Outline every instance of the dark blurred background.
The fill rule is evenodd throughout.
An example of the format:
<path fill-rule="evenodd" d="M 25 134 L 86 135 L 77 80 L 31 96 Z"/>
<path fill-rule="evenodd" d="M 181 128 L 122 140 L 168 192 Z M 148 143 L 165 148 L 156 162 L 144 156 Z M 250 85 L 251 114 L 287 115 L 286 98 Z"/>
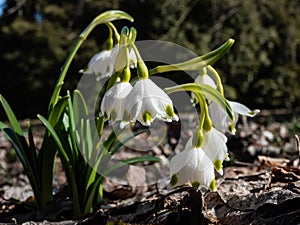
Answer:
<path fill-rule="evenodd" d="M 45 114 L 53 90 L 61 68 L 71 46 L 80 32 L 101 12 L 111 9 L 119 9 L 125 11 L 135 18 L 135 22 L 117 21 L 116 26 L 120 28 L 125 25 L 135 27 L 138 31 L 137 41 L 150 39 L 170 41 L 190 49 L 199 55 L 204 54 L 217 47 L 231 37 L 236 41 L 230 53 L 214 65 L 225 83 L 225 93 L 228 98 L 242 102 L 253 108 L 261 108 L 265 109 L 284 108 L 292 109 L 298 106 L 300 101 L 300 1 L 296 0 L 222 0 L 138 0 L 134 1 L 116 0 L 109 1 L 91 0 L 54 0 L 50 1 L 40 0 L 3 0 L 0 6 L 3 11 L 0 17 L 0 92 L 8 101 L 19 118 L 29 117 L 34 118 L 37 113 Z M 102 24 L 94 30 L 77 54 L 66 79 L 65 89 L 75 87 L 77 82 L 80 78 L 78 71 L 86 66 L 91 56 L 100 50 L 107 36 L 107 28 Z"/>

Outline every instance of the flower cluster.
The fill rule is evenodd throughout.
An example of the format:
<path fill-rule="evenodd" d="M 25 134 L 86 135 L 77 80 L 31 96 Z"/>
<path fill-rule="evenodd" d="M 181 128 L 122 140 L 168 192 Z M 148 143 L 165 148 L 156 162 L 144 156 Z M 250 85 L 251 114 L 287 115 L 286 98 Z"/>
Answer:
<path fill-rule="evenodd" d="M 106 92 L 102 97 L 100 108 L 101 115 L 113 123 L 120 122 L 120 128 L 137 121 L 146 126 L 150 126 L 154 119 L 159 119 L 168 122 L 180 120 L 176 114 L 175 114 L 172 101 L 167 94 L 178 91 L 187 91 L 191 92 L 191 99 L 195 107 L 198 109 L 200 116 L 199 124 L 194 134 L 187 143 L 184 150 L 170 159 L 170 165 L 171 185 L 175 186 L 190 183 L 194 186 L 204 185 L 208 186 L 212 190 L 216 190 L 215 171 L 223 175 L 222 162 L 228 158 L 228 151 L 226 145 L 227 139 L 224 133 L 228 132 L 233 134 L 235 131 L 235 126 L 239 115 L 253 116 L 259 112 L 258 110 L 252 111 L 245 106 L 239 103 L 226 100 L 224 96 L 222 83 L 220 77 L 217 72 L 210 64 L 219 59 L 230 48 L 233 43 L 231 39 L 218 49 L 204 56 L 187 61 L 180 64 L 160 66 L 150 70 L 150 74 L 159 73 L 176 70 L 183 70 L 186 68 L 198 71 L 200 75 L 195 79 L 194 83 L 180 85 L 168 88 L 163 90 L 154 83 L 149 77 L 149 72 L 139 53 L 135 45 L 136 32 L 134 28 L 129 29 L 125 27 L 122 32 L 114 47 L 109 50 L 105 50 L 95 55 L 91 60 L 88 66 L 83 72 L 86 74 L 94 74 L 100 77 L 108 77 L 109 80 Z M 130 67 L 135 66 L 137 70 L 138 80 L 133 82 Z"/>
<path fill-rule="evenodd" d="M 121 128 L 131 123 L 135 123 L 137 121 L 146 126 L 150 126 L 153 120 L 157 118 L 169 122 L 173 120 L 179 120 L 178 116 L 174 113 L 173 104 L 169 96 L 149 78 L 148 71 L 137 50 L 133 43 L 135 29 L 131 29 L 130 33 L 126 26 L 122 31 L 120 39 L 120 47 L 118 42 L 111 50 L 104 50 L 94 56 L 90 61 L 86 69 L 81 71 L 88 75 L 93 74 L 99 76 L 97 78 L 119 76 L 115 83 L 105 92 L 100 107 L 102 115 L 113 123 L 121 120 Z M 133 87 L 130 82 L 131 76 L 130 67 L 134 66 L 137 68 L 138 79 Z"/>
<path fill-rule="evenodd" d="M 170 162 L 170 174 L 172 175 L 171 184 L 174 185 L 181 185 L 189 182 L 194 186 L 198 186 L 201 184 L 208 186 L 211 190 L 215 190 L 216 188 L 214 169 L 221 175 L 223 174 L 222 165 L 224 160 L 228 159 L 228 152 L 226 144 L 227 140 L 225 133 L 228 132 L 233 134 L 235 131 L 235 127 L 239 115 L 249 116 L 253 116 L 257 114 L 259 110 L 252 111 L 244 105 L 236 102 L 227 101 L 232 111 L 234 117 L 232 118 L 227 114 L 217 102 L 211 100 L 209 96 L 203 96 L 198 99 L 196 94 L 192 94 L 192 100 L 193 104 L 200 103 L 200 110 L 205 111 L 202 115 L 203 122 L 202 127 L 199 124 L 198 131 L 190 139 L 187 143 L 184 150 L 172 158 Z M 195 83 L 207 85 L 214 89 L 218 88 L 221 95 L 223 95 L 223 88 L 218 74 L 210 65 L 207 67 L 215 77 L 216 83 L 213 78 L 208 75 L 206 68 L 204 68 L 199 76 L 195 79 Z M 206 107 L 208 108 L 208 112 L 206 111 Z M 208 121 L 207 125 L 204 124 Z"/>

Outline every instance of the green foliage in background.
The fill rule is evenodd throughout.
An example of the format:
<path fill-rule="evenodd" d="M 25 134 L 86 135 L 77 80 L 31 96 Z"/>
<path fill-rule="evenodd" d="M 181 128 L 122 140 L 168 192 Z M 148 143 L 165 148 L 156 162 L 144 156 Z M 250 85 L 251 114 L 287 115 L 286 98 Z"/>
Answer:
<path fill-rule="evenodd" d="M 126 1 L 122 0 L 106 1 L 93 0 L 55 1 L 38 0 L 20 1 L 7 0 L 3 15 L 0 18 L 0 71 L 1 78 L 0 89 L 20 117 L 35 116 L 34 112 L 46 113 L 47 107 L 46 102 L 50 98 L 57 76 L 65 58 L 67 51 L 78 35 L 95 16 L 98 12 L 110 9 L 118 9 L 126 11 L 135 18 L 138 24 L 133 24 L 139 32 L 139 40 L 154 39 L 167 40 L 188 48 L 200 55 L 218 46 L 232 36 L 237 43 L 229 56 L 221 60 L 217 64 L 218 71 L 226 85 L 225 91 L 229 98 L 247 103 L 247 105 L 265 108 L 284 107 L 293 107 L 300 104 L 299 80 L 300 66 L 300 1 L 268 0 L 226 0 L 222 1 L 212 0 L 188 0 Z M 89 60 L 89 56 L 98 52 L 105 39 L 105 30 L 102 26 L 101 32 L 97 28 L 91 35 L 95 37 L 88 39 L 82 47 L 70 68 L 70 73 L 76 74 L 66 81 L 66 88 L 75 86 L 80 77 L 78 71 L 84 67 Z M 27 107 L 32 101 L 36 101 L 35 107 Z M 119 21 L 116 25 L 120 28 L 123 24 Z"/>

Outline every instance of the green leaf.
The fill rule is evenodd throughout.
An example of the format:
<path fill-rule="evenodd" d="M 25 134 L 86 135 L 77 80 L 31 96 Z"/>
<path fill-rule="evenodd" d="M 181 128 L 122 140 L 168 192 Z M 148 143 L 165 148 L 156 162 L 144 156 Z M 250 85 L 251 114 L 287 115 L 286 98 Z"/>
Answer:
<path fill-rule="evenodd" d="M 32 154 L 31 150 L 28 146 L 28 145 L 24 136 L 21 136 L 16 133 L 10 128 L 4 124 L 5 123 L 0 122 L 0 128 L 1 128 L 8 139 L 12 144 L 25 170 L 29 180 L 36 199 L 36 204 L 40 207 L 42 206 L 41 199 L 38 177 L 36 167 L 36 160 L 31 158 Z"/>
<path fill-rule="evenodd" d="M 65 162 L 70 164 L 69 156 L 66 153 L 60 140 L 60 139 L 55 131 L 49 122 L 43 116 L 39 115 L 36 116 L 39 118 L 46 128 L 50 133 L 54 139 L 55 142 L 59 150 L 61 155 L 65 161 Z"/>
<path fill-rule="evenodd" d="M 229 117 L 233 122 L 234 119 L 234 114 L 232 110 L 230 105 L 227 100 L 220 92 L 208 85 L 204 84 L 199 84 L 200 89 L 199 91 L 206 96 L 211 99 L 223 108 Z"/>
<path fill-rule="evenodd" d="M 10 123 L 13 129 L 18 135 L 23 136 L 24 136 L 23 132 L 11 108 L 8 103 L 2 95 L 0 95 L 0 101 L 4 109 Z"/>
<path fill-rule="evenodd" d="M 68 100 L 69 96 L 65 96 L 59 99 L 59 100 L 52 110 L 51 110 L 49 115 L 48 118 L 49 123 L 54 127 L 60 120 L 61 115 L 65 112 L 67 104 L 68 104 Z"/>
<path fill-rule="evenodd" d="M 34 174 L 36 176 L 38 176 L 39 172 L 38 165 L 38 153 L 34 142 L 33 135 L 30 123 L 28 121 L 28 137 L 29 145 L 28 149 L 27 149 L 30 161 L 33 168 Z"/>
<path fill-rule="evenodd" d="M 95 181 L 91 183 L 86 191 L 85 199 L 86 199 L 84 203 L 84 208 L 83 212 L 85 213 L 89 213 L 92 209 L 92 204 L 95 198 L 95 195 L 100 192 L 98 192 L 98 191 L 103 181 L 103 177 L 102 176 L 98 176 L 97 179 L 93 180 Z"/>
<path fill-rule="evenodd" d="M 177 71 L 181 70 L 183 71 L 196 70 L 200 70 L 204 67 L 213 64 L 225 55 L 232 46 L 234 42 L 233 38 L 228 40 L 222 45 L 218 48 L 206 54 L 192 59 L 181 63 L 168 65 L 158 66 L 149 71 L 149 75 L 153 75 L 157 73 L 161 73 L 173 71 Z"/>
<path fill-rule="evenodd" d="M 88 110 L 85 99 L 84 98 L 80 91 L 76 90 L 74 90 L 73 95 L 73 103 L 74 119 L 75 123 L 79 123 L 79 122 L 82 118 L 86 118 L 88 115 Z"/>
<path fill-rule="evenodd" d="M 68 131 L 69 137 L 70 138 L 73 151 L 73 154 L 75 161 L 78 160 L 78 155 L 80 154 L 79 152 L 77 143 L 75 135 L 76 126 L 74 118 L 74 112 L 75 114 L 73 107 L 72 99 L 70 98 L 68 98 L 68 108 L 67 112 L 69 120 L 69 126 L 70 126 Z M 69 90 L 68 92 L 68 96 L 70 96 Z M 79 120 L 78 122 L 80 122 Z"/>
<path fill-rule="evenodd" d="M 196 92 L 200 94 L 209 98 L 214 101 L 223 108 L 229 117 L 233 122 L 234 118 L 234 114 L 232 110 L 230 105 L 227 100 L 220 92 L 208 85 L 204 84 L 190 83 L 185 84 L 179 85 L 164 89 L 166 93 L 170 94 L 170 93 L 182 91 L 189 91 Z"/>

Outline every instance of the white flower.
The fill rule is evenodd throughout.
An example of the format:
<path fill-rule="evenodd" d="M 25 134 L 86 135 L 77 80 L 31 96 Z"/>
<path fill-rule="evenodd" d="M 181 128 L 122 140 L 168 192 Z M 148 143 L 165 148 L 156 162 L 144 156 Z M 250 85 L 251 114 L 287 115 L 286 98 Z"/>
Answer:
<path fill-rule="evenodd" d="M 174 176 L 178 179 L 175 185 L 181 185 L 187 183 L 192 183 L 190 184 L 196 183 L 200 184 L 205 185 L 215 191 L 215 181 L 214 166 L 210 158 L 207 156 L 202 148 L 197 148 L 192 146 L 192 137 L 186 145 L 185 150 L 176 155 L 171 159 L 170 164 L 170 174 L 173 178 Z"/>
<path fill-rule="evenodd" d="M 96 75 L 98 79 L 111 76 L 114 71 L 114 63 L 119 49 L 119 45 L 115 45 L 111 50 L 103 50 L 93 56 L 89 62 L 87 67 L 84 69 L 79 71 L 84 73 L 85 74 L 92 74 Z"/>
<path fill-rule="evenodd" d="M 179 120 L 178 116 L 174 113 L 172 101 L 168 95 L 152 81 L 149 79 L 141 79 L 137 81 L 132 90 L 127 96 L 124 101 L 123 108 L 124 106 L 124 120 L 123 125 L 129 122 L 133 122 L 140 121 L 144 125 L 149 126 L 155 118 L 170 122 L 173 120 Z"/>
<path fill-rule="evenodd" d="M 101 105 L 101 110 L 102 114 L 111 119 L 112 122 L 123 119 L 123 109 L 122 105 L 125 98 L 130 92 L 132 89 L 131 83 L 127 82 L 117 82 L 106 92 L 102 100 Z"/>
<path fill-rule="evenodd" d="M 217 103 L 213 102 L 209 105 L 209 111 L 212 122 L 214 127 L 223 133 L 227 131 L 234 133 L 235 129 L 231 125 L 235 126 L 237 122 L 238 116 L 239 115 L 243 115 L 252 117 L 261 111 L 257 110 L 251 110 L 247 107 L 244 105 L 237 102 L 229 101 L 228 101 L 234 113 L 235 117 L 235 121 L 233 123 L 226 113 Z"/>
<path fill-rule="evenodd" d="M 210 159 L 213 163 L 215 168 L 221 176 L 222 175 L 223 175 L 222 165 L 223 161 L 227 158 L 227 145 L 226 147 L 227 138 L 224 134 L 214 128 L 212 128 L 209 132 L 205 132 L 204 135 L 204 139 L 201 147 L 205 153 Z"/>
<path fill-rule="evenodd" d="M 123 68 L 126 64 L 126 55 L 122 53 L 122 58 L 120 63 L 119 65 L 115 65 L 116 58 L 120 48 L 118 44 L 117 44 L 110 50 L 103 50 L 93 56 L 89 62 L 87 67 L 79 71 L 85 74 L 93 74 L 97 76 L 97 81 L 104 77 L 110 77 L 115 71 Z M 134 49 L 132 49 L 129 54 L 129 60 L 131 68 L 137 67 L 136 66 L 137 59 L 133 50 Z"/>

